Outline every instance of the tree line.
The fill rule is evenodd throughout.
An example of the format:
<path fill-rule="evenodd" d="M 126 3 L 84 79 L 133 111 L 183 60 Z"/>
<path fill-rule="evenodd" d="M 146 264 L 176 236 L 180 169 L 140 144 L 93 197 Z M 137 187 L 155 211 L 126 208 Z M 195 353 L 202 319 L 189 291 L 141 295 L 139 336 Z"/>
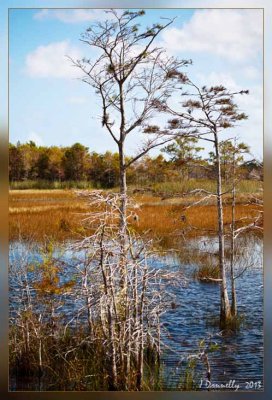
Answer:
<path fill-rule="evenodd" d="M 23 144 L 19 142 L 15 145 L 10 143 L 9 148 L 9 182 L 30 180 L 65 181 L 90 181 L 94 187 L 109 188 L 118 186 L 119 178 L 119 154 L 108 151 L 101 154 L 90 150 L 85 146 L 79 143 L 64 147 L 56 146 L 38 146 L 32 141 Z M 178 179 L 187 180 L 192 178 L 203 179 L 214 179 L 214 172 L 215 161 L 212 151 L 207 158 L 202 158 L 199 152 L 204 149 L 199 146 L 196 138 L 177 138 L 176 140 L 161 149 L 161 154 L 153 157 L 146 155 L 131 166 L 127 173 L 128 184 L 141 185 L 146 185 L 152 182 L 174 181 Z M 244 179 L 262 178 L 262 164 L 254 159 L 245 162 L 242 155 L 239 161 L 240 176 Z M 232 148 L 230 141 L 224 141 L 220 146 L 222 161 L 222 176 L 224 180 L 228 180 L 231 173 Z M 242 143 L 245 153 L 249 153 L 249 147 Z M 130 161 L 131 157 L 126 157 L 126 162 Z"/>

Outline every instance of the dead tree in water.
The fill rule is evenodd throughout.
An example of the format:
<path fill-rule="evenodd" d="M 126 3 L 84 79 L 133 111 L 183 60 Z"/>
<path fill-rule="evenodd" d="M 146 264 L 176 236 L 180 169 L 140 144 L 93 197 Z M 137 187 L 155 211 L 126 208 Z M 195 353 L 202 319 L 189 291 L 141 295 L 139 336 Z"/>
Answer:
<path fill-rule="evenodd" d="M 236 242 L 239 236 L 251 231 L 253 232 L 256 231 L 262 233 L 263 231 L 262 219 L 263 215 L 263 203 L 262 199 L 254 199 L 253 202 L 256 201 L 256 212 L 254 216 L 246 218 L 246 224 L 243 220 L 244 223 L 242 227 L 237 227 L 237 223 L 241 222 L 241 220 L 235 218 L 235 198 L 236 190 L 234 189 L 232 193 L 232 221 L 230 229 L 231 246 L 230 251 L 230 263 L 231 285 L 232 300 L 231 305 L 231 312 L 233 317 L 237 317 L 237 302 L 236 283 L 236 279 L 242 277 L 244 273 L 248 270 L 250 266 L 255 265 L 254 261 L 250 262 L 245 254 L 246 261 L 245 265 L 240 271 L 236 271 L 235 264 L 236 247 Z"/>
<path fill-rule="evenodd" d="M 221 164 L 220 143 L 222 132 L 226 129 L 234 127 L 237 122 L 248 118 L 244 113 L 240 113 L 238 107 L 233 100 L 237 95 L 248 94 L 248 91 L 233 92 L 227 89 L 223 86 L 199 87 L 185 75 L 177 71 L 173 70 L 170 74 L 173 80 L 178 81 L 182 86 L 181 94 L 182 104 L 182 109 L 177 109 L 169 102 L 161 102 L 157 104 L 158 110 L 172 115 L 173 117 L 169 122 L 169 135 L 193 137 L 207 141 L 213 145 L 216 174 L 216 193 L 209 193 L 216 196 L 217 203 L 218 223 L 218 229 L 217 231 L 219 246 L 218 256 L 221 282 L 220 325 L 223 326 L 227 324 L 231 317 L 231 311 L 227 288 L 225 252 L 224 217 L 223 206 L 223 197 Z"/>
<path fill-rule="evenodd" d="M 115 370 L 122 370 L 127 387 L 129 385 L 131 360 L 139 352 L 136 358 L 138 360 L 137 385 L 139 390 L 142 384 L 143 356 L 143 347 L 144 335 L 142 331 L 143 322 L 141 314 L 144 310 L 144 299 L 138 302 L 141 311 L 133 312 L 129 303 L 134 294 L 141 297 L 135 287 L 136 276 L 144 297 L 145 288 L 148 283 L 148 277 L 140 275 L 146 270 L 137 264 L 144 263 L 140 253 L 133 258 L 131 254 L 130 234 L 128 228 L 128 204 L 126 174 L 129 167 L 152 149 L 173 140 L 160 134 L 150 132 L 147 140 L 140 144 L 138 154 L 127 159 L 125 146 L 128 136 L 136 132 L 140 133 L 144 126 L 157 110 L 156 103 L 167 100 L 178 83 L 168 78 L 172 69 L 178 70 L 192 62 L 185 60 L 179 60 L 174 57 L 168 57 L 163 49 L 156 47 L 155 42 L 160 33 L 174 21 L 168 20 L 161 24 L 155 24 L 150 28 L 143 28 L 136 22 L 146 13 L 142 11 L 120 11 L 108 10 L 109 19 L 90 26 L 82 36 L 81 41 L 87 45 L 91 51 L 95 50 L 100 53 L 95 60 L 86 58 L 71 61 L 83 74 L 82 80 L 93 88 L 101 102 L 101 122 L 117 145 L 119 156 L 119 177 L 120 195 L 107 199 L 108 203 L 103 202 L 103 196 L 92 200 L 106 207 L 112 207 L 103 218 L 107 221 L 103 229 L 101 225 L 89 245 L 92 246 L 100 238 L 100 246 L 97 250 L 100 255 L 100 266 L 103 277 L 104 297 L 111 300 L 107 307 L 107 321 L 111 338 L 112 381 L 114 388 L 118 386 Z M 135 335 L 136 328 L 139 343 L 134 343 L 129 335 Z M 137 271 L 135 278 L 131 276 L 132 260 Z M 112 217 L 115 224 L 113 230 L 108 222 Z M 118 276 L 120 280 L 119 286 L 112 278 Z M 118 232 L 116 232 L 116 220 L 119 220 Z M 103 325 L 104 313 L 100 319 Z M 115 244 L 108 249 L 109 243 Z M 114 241 L 111 239 L 114 231 Z M 94 219 L 95 214 L 89 217 Z"/>
<path fill-rule="evenodd" d="M 232 159 L 231 162 L 231 176 L 232 186 L 231 190 L 232 198 L 232 205 L 231 230 L 230 237 L 231 235 L 230 263 L 231 285 L 231 312 L 232 316 L 237 317 L 237 298 L 235 284 L 235 274 L 234 270 L 235 256 L 235 240 L 236 218 L 236 189 L 238 176 L 237 171 L 237 164 L 244 159 L 243 158 L 242 153 L 245 153 L 249 151 L 249 147 L 242 143 L 241 142 L 238 146 L 234 138 L 234 144 L 230 143 L 232 142 L 227 143 L 228 147 L 228 151 L 230 154 Z"/>
<path fill-rule="evenodd" d="M 231 313 L 233 317 L 237 317 L 237 304 L 236 281 L 237 278 L 242 276 L 244 272 L 248 269 L 251 264 L 248 260 L 241 272 L 236 271 L 237 267 L 235 267 L 236 261 L 237 246 L 236 243 L 238 237 L 242 234 L 250 230 L 251 231 L 262 230 L 260 214 L 257 206 L 256 211 L 253 216 L 244 217 L 241 219 L 237 219 L 236 214 L 236 208 L 238 184 L 242 176 L 239 166 L 244 161 L 244 154 L 249 153 L 249 147 L 242 142 L 238 143 L 236 138 L 230 140 L 222 141 L 220 148 L 221 153 L 224 153 L 225 167 L 224 174 L 229 177 L 228 180 L 230 184 L 231 202 L 231 222 L 229 232 L 225 233 L 230 239 L 230 269 L 231 291 Z M 261 205 L 262 201 L 258 200 L 258 205 Z"/>
<path fill-rule="evenodd" d="M 135 213 L 134 206 L 130 200 L 126 198 L 127 206 L 126 223 L 128 240 L 126 244 L 125 253 L 122 253 L 122 245 L 120 241 L 119 223 L 120 201 L 122 194 L 99 191 L 86 192 L 82 191 L 77 193 L 85 199 L 92 211 L 86 214 L 84 220 L 91 231 L 91 235 L 72 245 L 73 251 L 85 251 L 87 263 L 91 262 L 91 266 L 88 270 L 88 282 L 92 289 L 89 293 L 87 305 L 87 314 L 94 316 L 91 322 L 92 326 L 100 325 L 103 335 L 103 340 L 107 349 L 109 369 L 108 373 L 111 390 L 142 390 L 143 386 L 144 358 L 144 353 L 148 346 L 152 346 L 152 351 L 159 356 L 161 343 L 160 332 L 160 315 L 170 301 L 167 297 L 167 292 L 163 286 L 163 282 L 168 282 L 170 278 L 179 283 L 178 273 L 151 269 L 148 260 L 152 253 L 151 240 L 145 240 L 129 229 L 129 222 Z M 124 261 L 122 254 L 126 254 L 127 287 L 126 296 L 123 296 L 120 286 L 120 276 L 122 272 L 119 264 Z M 85 280 L 86 267 L 79 263 L 78 268 L 82 272 Z M 92 340 L 96 339 L 94 330 Z M 88 305 L 92 304 L 90 311 Z"/>

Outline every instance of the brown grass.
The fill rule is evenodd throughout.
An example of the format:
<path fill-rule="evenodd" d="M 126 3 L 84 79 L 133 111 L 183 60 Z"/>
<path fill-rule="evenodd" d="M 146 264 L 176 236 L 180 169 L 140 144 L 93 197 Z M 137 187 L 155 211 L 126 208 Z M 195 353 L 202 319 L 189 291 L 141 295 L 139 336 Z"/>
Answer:
<path fill-rule="evenodd" d="M 219 283 L 216 281 L 209 280 L 209 278 L 215 279 L 215 280 L 220 278 L 220 270 L 218 265 L 206 264 L 202 265 L 201 265 L 194 275 L 195 279 L 197 279 L 203 282 L 215 283 Z"/>
<path fill-rule="evenodd" d="M 83 233 L 82 220 L 85 212 L 90 211 L 84 200 L 78 198 L 72 190 L 33 190 L 17 191 L 10 191 L 9 209 L 10 213 L 9 223 L 10 231 L 10 239 L 16 239 L 20 236 L 25 239 L 31 238 L 39 241 L 47 237 L 59 241 L 77 237 Z M 189 204 L 196 198 L 181 198 L 162 200 L 158 197 L 145 194 L 143 195 L 135 195 L 134 199 L 139 207 L 135 210 L 139 217 L 139 221 L 131 221 L 132 227 L 141 232 L 149 230 L 152 235 L 162 237 L 177 236 L 184 233 L 190 236 L 195 235 L 201 235 L 208 230 L 217 230 L 217 210 L 214 201 L 204 205 L 191 207 L 185 211 L 184 206 Z M 249 218 L 242 220 L 244 224 L 257 214 L 256 206 L 243 204 L 244 198 L 240 198 L 236 211 L 237 218 Z M 231 206 L 227 205 L 225 209 L 225 226 L 228 230 L 231 222 Z M 186 221 L 181 220 L 184 214 Z"/>
<path fill-rule="evenodd" d="M 77 237 L 82 231 L 82 227 L 80 221 L 83 217 L 83 213 L 88 210 L 86 204 L 77 198 L 73 192 L 68 190 L 28 190 L 24 191 L 10 191 L 9 211 L 10 215 L 9 220 L 9 225 L 10 239 L 16 239 L 20 236 L 25 239 L 42 240 L 46 237 L 56 240 L 63 240 Z"/>
<path fill-rule="evenodd" d="M 195 206 L 185 210 L 183 205 L 170 205 L 162 203 L 163 204 L 143 204 L 139 212 L 139 230 L 143 230 L 152 229 L 156 234 L 161 235 L 177 233 L 181 233 L 193 235 L 202 234 L 208 231 L 216 231 L 218 222 L 217 211 L 216 205 Z M 237 219 L 244 218 L 243 223 L 245 224 L 250 221 L 251 218 L 257 215 L 256 206 L 246 206 L 239 203 L 236 208 L 236 213 Z M 231 223 L 231 206 L 227 205 L 225 208 L 225 229 L 228 230 Z M 186 220 L 182 221 L 182 216 L 184 216 Z"/>

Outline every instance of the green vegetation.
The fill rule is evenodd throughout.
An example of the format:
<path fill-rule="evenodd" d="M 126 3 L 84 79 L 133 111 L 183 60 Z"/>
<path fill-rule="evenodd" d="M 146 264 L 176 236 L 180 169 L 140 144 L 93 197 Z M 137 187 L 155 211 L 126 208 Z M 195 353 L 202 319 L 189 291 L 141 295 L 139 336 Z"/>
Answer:
<path fill-rule="evenodd" d="M 186 193 L 199 188 L 209 191 L 214 191 L 216 185 L 213 180 L 203 179 L 195 179 L 193 178 L 189 180 L 180 182 L 174 181 L 169 181 L 154 183 L 152 181 L 141 187 L 134 184 L 128 185 L 130 191 L 141 189 L 143 191 L 152 193 L 156 195 L 165 194 L 169 194 L 170 195 Z M 64 181 L 55 181 L 36 179 L 36 180 L 10 181 L 10 190 L 27 190 L 31 189 L 36 190 L 47 190 L 83 189 L 99 189 L 104 187 L 87 180 L 83 181 L 66 180 Z M 254 180 L 241 180 L 238 184 L 237 192 L 242 194 L 245 193 L 257 193 L 261 191 L 263 186 L 262 181 Z M 224 190 L 229 190 L 229 185 L 224 185 Z M 112 187 L 117 188 L 118 186 Z"/>
<path fill-rule="evenodd" d="M 33 142 L 23 144 L 17 143 L 17 145 L 10 144 L 9 151 L 9 170 L 10 188 L 15 190 L 34 189 L 67 189 L 74 188 L 81 189 L 104 188 L 117 188 L 119 184 L 119 157 L 117 153 L 112 153 L 108 151 L 103 154 L 99 154 L 95 152 L 89 152 L 87 147 L 77 143 L 70 147 L 38 146 Z M 162 192 L 168 194 L 187 192 L 199 188 L 210 191 L 216 191 L 214 172 L 214 162 L 211 158 L 202 160 L 195 150 L 195 142 L 186 144 L 186 152 L 179 150 L 180 140 L 177 145 L 173 144 L 161 150 L 170 156 L 170 160 L 161 155 L 154 157 L 145 156 L 133 164 L 127 171 L 127 182 L 130 189 L 137 188 L 150 189 L 156 193 Z M 256 193 L 262 186 L 262 165 L 254 160 L 244 163 L 240 159 L 239 172 L 241 177 L 237 191 L 243 193 Z M 223 179 L 223 189 L 228 190 L 228 170 L 232 161 L 225 156 L 223 168 L 225 179 Z M 131 159 L 127 157 L 127 163 Z"/>
<path fill-rule="evenodd" d="M 19 377 L 16 383 L 18 390 L 75 391 L 107 391 L 112 389 L 109 374 L 108 353 L 105 347 L 101 327 L 96 326 L 97 334 L 97 339 L 95 343 L 90 342 L 88 329 L 81 322 L 81 327 L 65 329 L 65 326 L 54 326 L 54 334 L 49 322 L 41 324 L 38 320 L 39 315 L 29 312 L 22 315 L 22 327 L 26 327 L 28 321 L 33 325 L 33 329 L 30 325 L 28 333 L 30 340 L 29 347 L 26 347 L 23 328 L 12 326 L 10 332 L 10 343 L 13 349 L 10 354 L 9 367 L 12 378 Z M 146 349 L 144 363 L 144 369 L 143 390 L 161 390 L 162 382 L 158 370 L 158 365 L 148 357 L 148 353 L 153 353 L 154 348 Z M 120 389 L 125 381 L 125 375 L 119 375 Z M 39 350 L 42 341 L 42 364 L 39 364 Z M 39 329 L 38 336 L 34 330 Z"/>
<path fill-rule="evenodd" d="M 92 182 L 88 181 L 54 181 L 44 180 L 38 179 L 40 180 L 33 180 L 15 181 L 11 181 L 10 184 L 10 189 L 13 190 L 27 190 L 31 189 L 35 190 L 37 189 L 44 190 L 49 189 L 47 190 L 52 190 L 57 189 L 55 190 L 72 189 L 90 189 L 94 188 Z"/>
<path fill-rule="evenodd" d="M 175 193 L 186 193 L 198 189 L 203 189 L 207 191 L 215 192 L 216 188 L 216 182 L 211 179 L 196 179 L 192 178 L 192 179 L 184 181 L 176 182 L 178 181 L 171 181 L 152 184 L 150 186 L 152 190 L 156 193 L 174 194 Z M 246 193 L 257 193 L 261 191 L 263 186 L 262 181 L 254 180 L 249 180 L 243 179 L 238 182 L 237 187 L 237 192 L 241 194 Z M 223 186 L 223 192 L 230 190 L 230 185 L 226 183 Z"/>

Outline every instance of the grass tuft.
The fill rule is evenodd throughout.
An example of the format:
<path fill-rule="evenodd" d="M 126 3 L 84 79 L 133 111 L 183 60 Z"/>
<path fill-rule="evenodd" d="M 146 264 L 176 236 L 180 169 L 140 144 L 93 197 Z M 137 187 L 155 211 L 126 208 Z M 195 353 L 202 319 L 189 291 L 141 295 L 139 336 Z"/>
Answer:
<path fill-rule="evenodd" d="M 194 274 L 194 278 L 202 282 L 207 283 L 219 283 L 219 281 L 213 281 L 213 279 L 220 279 L 220 271 L 219 266 L 211 265 L 202 265 Z"/>

